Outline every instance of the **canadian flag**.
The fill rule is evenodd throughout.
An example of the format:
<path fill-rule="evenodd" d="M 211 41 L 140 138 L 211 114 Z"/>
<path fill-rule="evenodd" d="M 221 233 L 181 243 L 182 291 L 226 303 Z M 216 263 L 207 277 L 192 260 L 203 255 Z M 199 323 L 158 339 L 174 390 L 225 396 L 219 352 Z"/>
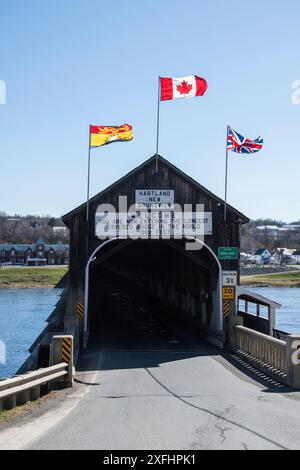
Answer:
<path fill-rule="evenodd" d="M 166 78 L 160 77 L 160 87 L 161 91 L 160 98 L 161 101 L 166 100 L 170 100 L 182 98 L 188 98 L 198 96 L 202 96 L 206 92 L 208 85 L 205 79 L 202 78 L 195 75 L 191 76 L 178 78 Z"/>

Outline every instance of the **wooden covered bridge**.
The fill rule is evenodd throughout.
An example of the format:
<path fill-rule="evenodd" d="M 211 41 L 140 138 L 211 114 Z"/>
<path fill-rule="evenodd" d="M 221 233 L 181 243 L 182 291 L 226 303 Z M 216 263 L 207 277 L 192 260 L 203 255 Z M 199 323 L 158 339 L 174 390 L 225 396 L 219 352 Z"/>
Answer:
<path fill-rule="evenodd" d="M 234 208 L 228 205 L 226 227 L 224 220 L 224 201 L 212 193 L 161 156 L 153 156 L 135 169 L 92 198 L 89 204 L 87 221 L 87 204 L 85 203 L 63 216 L 63 220 L 70 230 L 70 266 L 65 327 L 76 327 L 76 342 L 87 342 L 93 335 L 92 327 L 101 328 L 101 315 L 104 310 L 100 300 L 103 281 L 112 273 L 135 286 L 137 290 L 155 298 L 165 305 L 167 311 L 172 310 L 187 323 L 195 328 L 199 333 L 199 338 L 204 338 L 218 346 L 222 347 L 226 341 L 222 294 L 223 283 L 222 270 L 235 271 L 239 279 L 239 258 L 221 261 L 218 256 L 220 247 L 235 247 L 238 251 L 240 243 L 240 225 L 249 222 L 247 217 Z M 202 235 L 201 240 L 194 242 L 197 246 L 185 247 L 188 241 L 193 245 L 192 234 L 179 236 L 171 232 L 164 236 L 158 231 L 154 237 L 144 234 L 134 239 L 127 234 L 112 233 L 106 223 L 107 237 L 99 238 L 99 223 L 101 228 L 101 212 L 105 219 L 106 211 L 98 207 L 104 204 L 123 212 L 127 210 L 119 208 L 120 196 L 127 197 L 127 207 L 153 209 L 169 214 L 176 206 L 188 208 L 189 213 L 195 214 L 197 206 L 203 205 Z M 84 319 L 82 320 L 75 314 L 80 304 L 84 304 Z M 235 297 L 228 305 L 229 310 L 226 316 L 235 311 Z M 94 321 L 98 315 L 99 322 Z"/>

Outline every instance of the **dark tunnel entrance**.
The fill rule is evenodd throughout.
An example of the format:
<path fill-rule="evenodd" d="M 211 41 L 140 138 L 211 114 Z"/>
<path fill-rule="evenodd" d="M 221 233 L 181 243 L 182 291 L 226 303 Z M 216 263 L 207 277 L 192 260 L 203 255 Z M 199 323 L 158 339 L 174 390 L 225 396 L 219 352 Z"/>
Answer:
<path fill-rule="evenodd" d="M 189 252 L 185 250 L 185 240 L 116 240 L 101 249 L 96 255 L 90 265 L 89 288 L 89 337 L 88 348 L 96 349 L 147 350 L 196 348 L 202 340 L 219 332 L 223 328 L 220 301 L 220 271 L 218 263 L 205 245 L 201 250 Z"/>

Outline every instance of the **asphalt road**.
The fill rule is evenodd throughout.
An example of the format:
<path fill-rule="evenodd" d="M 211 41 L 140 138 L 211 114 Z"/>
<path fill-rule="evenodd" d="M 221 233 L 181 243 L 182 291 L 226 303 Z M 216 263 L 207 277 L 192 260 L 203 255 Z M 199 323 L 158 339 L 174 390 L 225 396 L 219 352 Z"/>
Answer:
<path fill-rule="evenodd" d="M 230 356 L 198 341 L 196 346 L 191 332 L 184 332 L 176 325 L 162 321 L 153 313 L 152 306 L 141 306 L 138 299 L 119 292 L 109 296 L 114 300 L 106 309 L 121 328 L 116 332 L 108 320 L 103 318 L 98 332 L 91 341 L 90 348 L 82 358 L 77 377 L 78 381 L 74 391 L 58 403 L 54 400 L 50 408 L 35 419 L 31 416 L 2 430 L 0 434 L 0 448 L 51 449 L 263 449 L 300 449 L 300 392 L 292 392 L 258 375 L 249 374 L 245 368 L 241 370 L 234 365 Z M 97 341 L 102 337 L 101 349 L 97 348 Z"/>
<path fill-rule="evenodd" d="M 199 352 L 153 351 L 140 352 L 136 351 L 108 351 L 92 355 L 89 359 L 92 370 L 94 361 L 98 361 L 94 385 L 90 385 L 89 392 L 79 400 L 74 409 L 61 420 L 44 433 L 26 446 L 27 449 L 285 449 L 300 449 L 300 401 L 296 399 L 286 398 L 280 389 L 271 391 L 251 381 L 241 374 L 234 371 L 226 360 L 203 347 Z M 38 426 L 38 422 L 32 422 L 32 426 Z"/>

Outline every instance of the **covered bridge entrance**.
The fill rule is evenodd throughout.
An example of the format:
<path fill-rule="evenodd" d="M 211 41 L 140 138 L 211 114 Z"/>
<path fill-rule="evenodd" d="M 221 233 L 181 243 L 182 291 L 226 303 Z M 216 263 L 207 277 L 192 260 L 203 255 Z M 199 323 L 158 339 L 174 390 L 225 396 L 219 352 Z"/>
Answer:
<path fill-rule="evenodd" d="M 226 339 L 226 323 L 223 316 L 222 285 L 222 269 L 236 271 L 239 277 L 238 260 L 222 261 L 218 260 L 218 247 L 239 247 L 240 225 L 249 221 L 245 216 L 232 207 L 228 205 L 226 227 L 224 221 L 224 202 L 162 157 L 154 156 L 90 200 L 87 219 L 87 205 L 83 204 L 64 216 L 63 220 L 70 229 L 70 265 L 67 307 L 65 322 L 66 331 L 70 326 L 76 330 L 76 345 L 83 343 L 88 347 L 111 347 L 164 347 L 166 342 L 175 346 L 189 343 L 194 345 L 203 338 L 222 348 Z M 85 308 L 83 319 L 76 315 L 77 303 L 83 303 Z M 177 221 L 182 221 L 179 229 Z M 229 313 L 236 314 L 234 309 Z"/>

